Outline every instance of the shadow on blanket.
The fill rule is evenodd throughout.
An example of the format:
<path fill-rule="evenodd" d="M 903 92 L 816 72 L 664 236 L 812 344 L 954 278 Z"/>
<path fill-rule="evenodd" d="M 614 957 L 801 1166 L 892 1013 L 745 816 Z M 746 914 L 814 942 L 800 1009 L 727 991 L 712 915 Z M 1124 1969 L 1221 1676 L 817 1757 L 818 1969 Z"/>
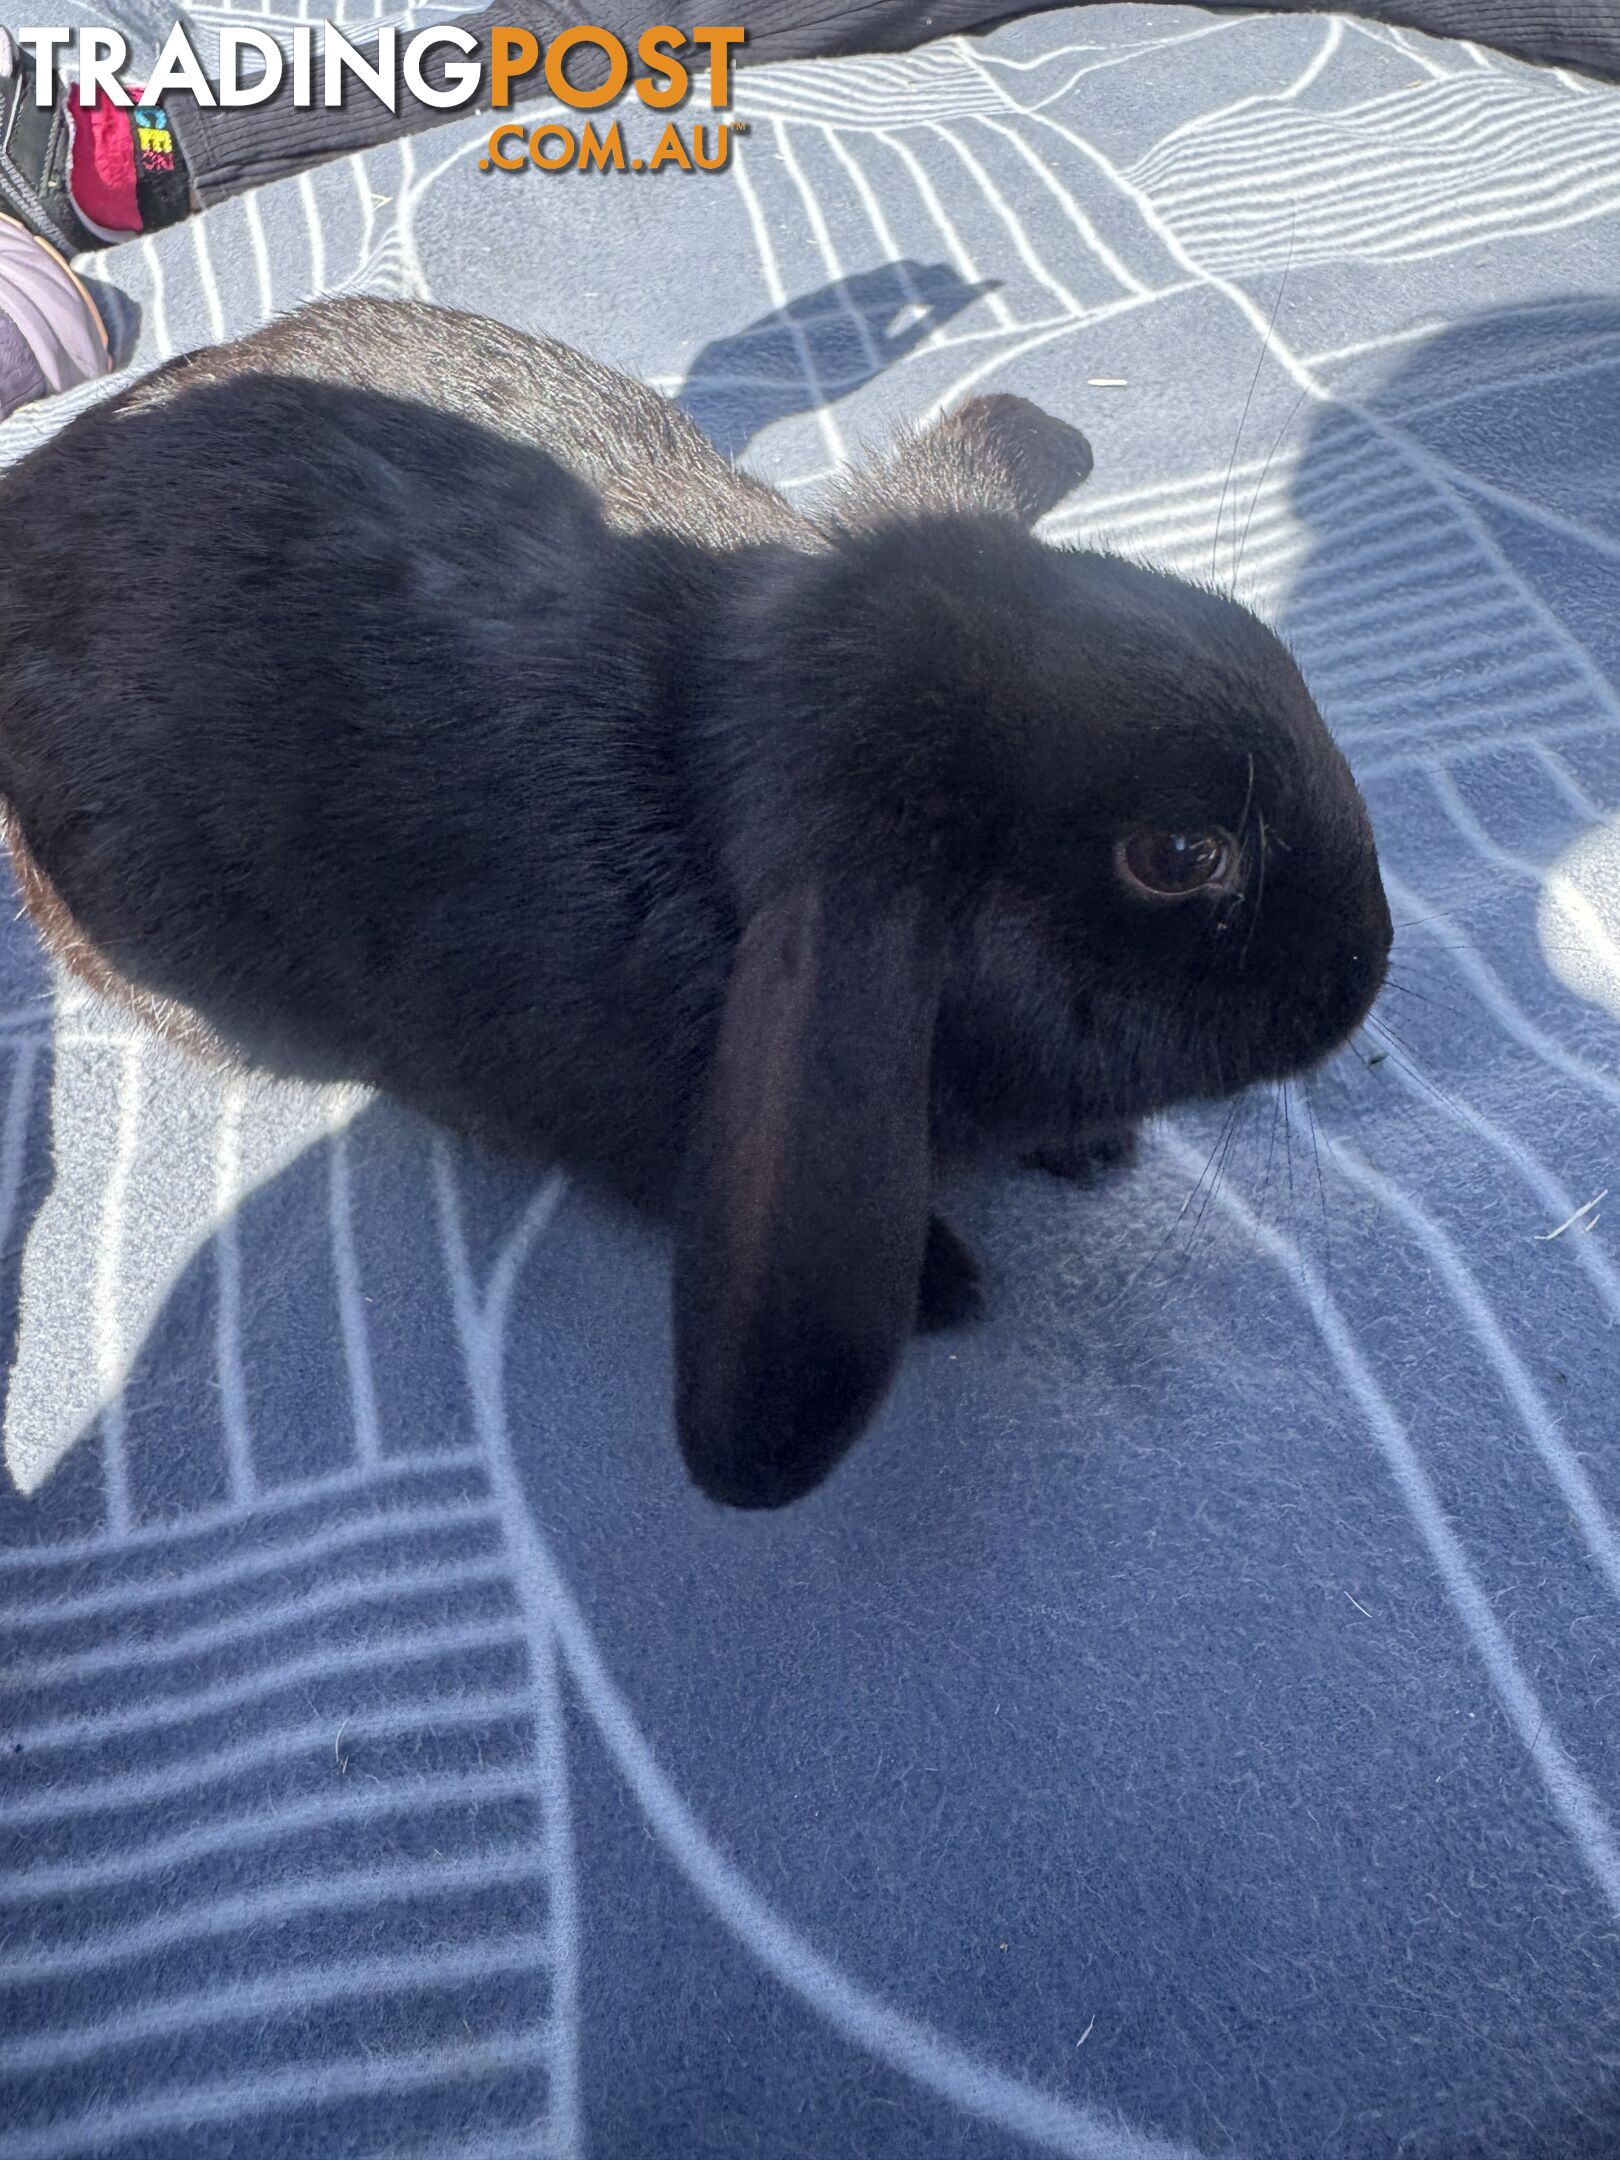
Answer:
<path fill-rule="evenodd" d="M 715 340 L 698 353 L 676 398 L 727 456 L 738 457 L 752 439 L 774 423 L 852 394 L 998 285 L 996 280 L 968 283 L 949 265 L 900 260 L 829 283 L 727 338 Z"/>

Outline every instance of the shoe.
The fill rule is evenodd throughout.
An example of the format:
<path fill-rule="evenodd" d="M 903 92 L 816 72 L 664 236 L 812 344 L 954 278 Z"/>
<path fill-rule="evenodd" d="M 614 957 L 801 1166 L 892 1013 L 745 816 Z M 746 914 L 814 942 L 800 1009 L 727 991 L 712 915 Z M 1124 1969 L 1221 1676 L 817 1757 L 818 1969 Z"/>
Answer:
<path fill-rule="evenodd" d="M 72 137 L 64 100 L 58 93 L 44 110 L 35 103 L 36 74 L 33 63 L 4 29 L 0 29 L 0 213 L 22 224 L 66 258 L 104 245 L 79 219 L 69 188 Z"/>
<path fill-rule="evenodd" d="M 0 216 L 0 420 L 25 404 L 109 373 L 112 363 L 107 332 L 92 297 L 65 261 L 43 240 L 9 217 Z"/>

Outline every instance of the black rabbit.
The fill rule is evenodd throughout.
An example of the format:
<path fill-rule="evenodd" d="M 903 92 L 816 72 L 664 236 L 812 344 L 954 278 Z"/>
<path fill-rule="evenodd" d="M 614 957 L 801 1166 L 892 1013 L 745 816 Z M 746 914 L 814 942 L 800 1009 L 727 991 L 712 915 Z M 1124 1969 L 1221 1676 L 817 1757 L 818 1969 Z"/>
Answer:
<path fill-rule="evenodd" d="M 1028 527 L 1090 469 L 1083 436 L 1016 397 L 979 397 L 853 477 L 814 521 L 731 467 L 665 399 L 564 347 L 425 306 L 337 299 L 164 370 L 76 420 L 0 481 L 0 787 L 27 904 L 64 960 L 195 1044 L 287 1074 L 357 1079 L 674 1219 L 677 1419 L 687 1465 L 706 1493 L 743 1507 L 787 1503 L 823 1478 L 881 1401 L 910 1331 L 975 1309 L 975 1262 L 931 1207 L 941 1172 L 972 1159 L 1018 1156 L 1070 1171 L 1123 1151 L 1144 1115 L 1315 1065 L 1361 1021 L 1382 982 L 1391 932 L 1369 824 L 1354 783 L 1284 646 L 1233 601 L 1119 559 L 1038 543 Z"/>

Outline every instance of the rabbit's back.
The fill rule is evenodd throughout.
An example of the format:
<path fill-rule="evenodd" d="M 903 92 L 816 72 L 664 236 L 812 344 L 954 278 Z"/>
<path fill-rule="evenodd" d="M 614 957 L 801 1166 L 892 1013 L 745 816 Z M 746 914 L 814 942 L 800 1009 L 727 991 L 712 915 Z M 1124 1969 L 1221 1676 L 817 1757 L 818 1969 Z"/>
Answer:
<path fill-rule="evenodd" d="M 486 1131 L 543 1149 L 559 1131 L 588 1165 L 593 1117 L 618 1183 L 656 1191 L 679 1143 L 679 1115 L 724 976 L 722 908 L 686 828 L 674 647 L 705 557 L 659 535 L 608 534 L 595 492 L 555 459 L 447 413 L 379 391 L 232 371 L 176 371 L 162 386 L 83 416 L 0 485 L 0 792 L 71 920 L 114 970 L 153 996 L 181 1001 L 256 1062 L 282 1071 L 374 1081 L 449 1118 L 475 1100 Z"/>
<path fill-rule="evenodd" d="M 543 451 L 593 491 L 610 526 L 623 531 L 661 530 L 709 547 L 771 542 L 807 547 L 819 544 L 815 528 L 767 485 L 736 470 L 681 408 L 644 383 L 553 339 L 527 334 L 488 318 L 427 304 L 344 295 L 316 302 L 237 342 L 183 358 L 132 387 L 124 402 L 136 408 L 251 372 L 376 392 L 480 424 L 498 435 Z"/>

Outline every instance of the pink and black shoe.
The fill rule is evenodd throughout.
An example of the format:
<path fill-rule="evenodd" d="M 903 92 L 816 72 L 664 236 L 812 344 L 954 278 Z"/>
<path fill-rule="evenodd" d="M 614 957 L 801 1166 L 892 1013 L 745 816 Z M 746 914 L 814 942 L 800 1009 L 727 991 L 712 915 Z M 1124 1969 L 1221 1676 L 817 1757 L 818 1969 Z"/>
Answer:
<path fill-rule="evenodd" d="M 86 105 L 76 84 L 52 77 L 46 104 L 39 103 L 39 80 L 33 60 L 4 29 L 0 29 L 0 210 L 69 257 L 162 229 L 189 215 L 193 207 L 184 157 L 164 107 L 135 104 L 123 108 L 104 98 Z"/>

